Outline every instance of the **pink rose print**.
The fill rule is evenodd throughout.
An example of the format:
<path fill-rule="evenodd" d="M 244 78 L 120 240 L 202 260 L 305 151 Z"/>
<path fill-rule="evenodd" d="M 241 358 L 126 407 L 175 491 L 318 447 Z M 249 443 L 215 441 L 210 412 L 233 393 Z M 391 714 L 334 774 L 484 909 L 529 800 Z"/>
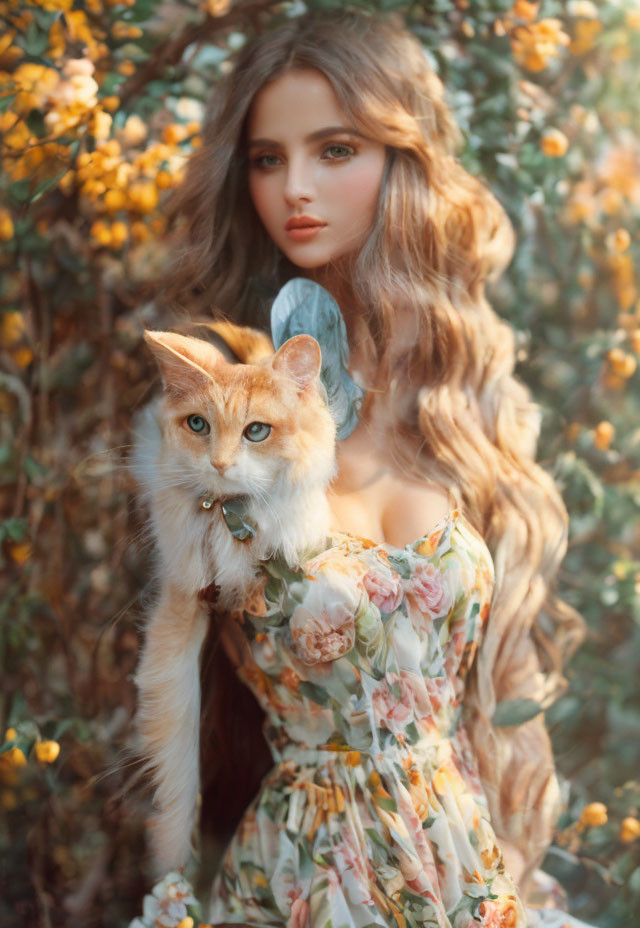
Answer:
<path fill-rule="evenodd" d="M 352 901 L 357 904 L 373 905 L 374 901 L 370 891 L 370 884 L 375 878 L 371 864 L 351 831 L 347 828 L 342 835 L 342 841 L 333 851 L 335 864 L 341 879 L 344 890 Z"/>
<path fill-rule="evenodd" d="M 406 588 L 412 596 L 421 610 L 435 618 L 447 615 L 454 604 L 454 598 L 444 575 L 438 568 L 429 563 L 424 563 L 418 567 L 411 578 L 407 583 Z"/>
<path fill-rule="evenodd" d="M 353 578 L 336 571 L 325 570 L 314 578 L 306 592 L 303 602 L 294 611 L 289 624 L 292 637 L 292 648 L 301 662 L 308 665 L 333 661 L 349 652 L 355 645 L 355 617 L 364 593 L 359 585 Z"/>
<path fill-rule="evenodd" d="M 401 579 L 396 575 L 388 576 L 370 569 L 363 578 L 363 584 L 369 596 L 370 601 L 379 608 L 381 612 L 389 614 L 395 611 L 402 600 L 403 590 Z"/>
<path fill-rule="evenodd" d="M 402 671 L 398 674 L 388 673 L 383 681 L 377 686 L 372 695 L 372 703 L 377 724 L 392 730 L 403 728 L 413 719 L 419 720 L 432 717 L 442 706 L 440 686 L 430 679 L 421 677 L 408 671 Z M 399 687 L 400 697 L 394 695 L 390 688 L 394 684 Z"/>
<path fill-rule="evenodd" d="M 515 928 L 518 924 L 518 917 L 516 903 L 511 899 L 507 899 L 503 901 L 484 900 L 480 905 L 478 911 L 481 917 L 481 922 L 482 928 Z"/>
<path fill-rule="evenodd" d="M 353 615 L 339 608 L 326 608 L 317 615 L 312 614 L 302 607 L 298 607 L 294 612 L 290 624 L 293 642 L 293 649 L 299 659 L 305 664 L 309 665 L 333 661 L 347 653 L 353 648 L 355 641 L 355 627 Z"/>
<path fill-rule="evenodd" d="M 307 900 L 300 897 L 295 899 L 291 907 L 290 914 L 287 924 L 287 928 L 309 928 L 310 924 L 310 907 Z"/>

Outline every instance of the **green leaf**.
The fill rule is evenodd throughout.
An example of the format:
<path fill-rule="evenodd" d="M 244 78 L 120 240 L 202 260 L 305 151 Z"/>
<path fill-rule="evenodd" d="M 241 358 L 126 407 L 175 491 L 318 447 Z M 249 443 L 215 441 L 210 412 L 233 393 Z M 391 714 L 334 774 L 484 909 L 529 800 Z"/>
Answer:
<path fill-rule="evenodd" d="M 17 96 L 17 93 L 11 93 L 0 97 L 0 112 L 5 112 L 10 109 Z"/>
<path fill-rule="evenodd" d="M 39 110 L 34 108 L 30 111 L 25 120 L 27 125 L 30 130 L 37 138 L 41 138 L 46 134 L 46 130 L 43 113 Z"/>
<path fill-rule="evenodd" d="M 42 465 L 31 456 L 27 456 L 24 461 L 23 467 L 25 475 L 26 475 L 31 483 L 36 483 L 38 479 L 43 476 L 46 472 Z"/>
<path fill-rule="evenodd" d="M 23 48 L 26 53 L 31 56 L 36 57 L 43 55 L 47 48 L 49 43 L 49 39 L 48 32 L 42 31 L 35 22 L 31 22 L 28 27 L 25 34 L 16 38 L 16 45 Z"/>
<path fill-rule="evenodd" d="M 0 526 L 0 537 L 4 537 L 16 542 L 20 542 L 26 537 L 28 530 L 28 522 L 24 519 L 17 518 L 4 521 Z"/>
<path fill-rule="evenodd" d="M 29 178 L 24 178 L 14 182 L 9 185 L 8 190 L 10 197 L 20 203 L 26 202 L 30 196 L 30 182 Z"/>
<path fill-rule="evenodd" d="M 636 893 L 640 893 L 640 867 L 637 867 L 633 872 L 630 877 L 628 883 L 629 887 L 632 891 Z"/>
<path fill-rule="evenodd" d="M 543 709 L 540 703 L 533 699 L 527 698 L 507 700 L 498 703 L 492 719 L 492 725 L 499 727 L 516 726 L 525 723 L 539 714 Z"/>

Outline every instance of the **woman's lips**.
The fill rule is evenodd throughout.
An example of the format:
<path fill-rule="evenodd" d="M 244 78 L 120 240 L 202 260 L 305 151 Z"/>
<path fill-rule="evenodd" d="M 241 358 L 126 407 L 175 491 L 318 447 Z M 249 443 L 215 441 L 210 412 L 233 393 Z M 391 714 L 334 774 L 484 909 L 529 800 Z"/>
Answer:
<path fill-rule="evenodd" d="M 304 226 L 293 227 L 286 230 L 288 236 L 293 240 L 299 242 L 306 241 L 314 237 L 324 228 L 326 227 L 326 224 L 321 224 L 317 223 Z"/>

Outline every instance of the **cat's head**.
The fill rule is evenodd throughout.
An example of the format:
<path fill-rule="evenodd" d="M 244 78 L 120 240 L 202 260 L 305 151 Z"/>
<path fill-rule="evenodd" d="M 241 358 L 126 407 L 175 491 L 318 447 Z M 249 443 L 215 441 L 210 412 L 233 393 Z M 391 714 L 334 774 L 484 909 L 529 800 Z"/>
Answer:
<path fill-rule="evenodd" d="M 321 352 L 317 341 L 308 335 L 295 336 L 285 343 L 274 356 L 253 364 L 231 364 L 211 342 L 174 333 L 147 331 L 144 338 L 160 365 L 164 390 L 158 418 L 162 434 L 162 468 L 198 495 L 217 498 L 244 493 L 261 500 L 296 486 L 325 487 L 333 475 L 335 463 L 335 427 L 320 387 Z"/>

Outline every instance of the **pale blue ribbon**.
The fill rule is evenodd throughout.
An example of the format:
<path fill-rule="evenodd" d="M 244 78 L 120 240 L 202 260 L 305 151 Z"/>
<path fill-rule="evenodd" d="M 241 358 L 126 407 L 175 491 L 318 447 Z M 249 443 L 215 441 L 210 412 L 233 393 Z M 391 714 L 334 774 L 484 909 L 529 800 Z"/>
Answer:
<path fill-rule="evenodd" d="M 338 304 L 323 286 L 305 278 L 294 278 L 285 284 L 277 294 L 271 309 L 271 326 L 272 340 L 276 351 L 289 339 L 296 335 L 305 334 L 312 336 L 318 341 L 322 354 L 321 380 L 327 392 L 329 409 L 336 425 L 337 438 L 341 440 L 349 436 L 356 426 L 364 395 L 364 391 L 355 383 L 348 370 L 349 354 L 346 327 Z"/>

